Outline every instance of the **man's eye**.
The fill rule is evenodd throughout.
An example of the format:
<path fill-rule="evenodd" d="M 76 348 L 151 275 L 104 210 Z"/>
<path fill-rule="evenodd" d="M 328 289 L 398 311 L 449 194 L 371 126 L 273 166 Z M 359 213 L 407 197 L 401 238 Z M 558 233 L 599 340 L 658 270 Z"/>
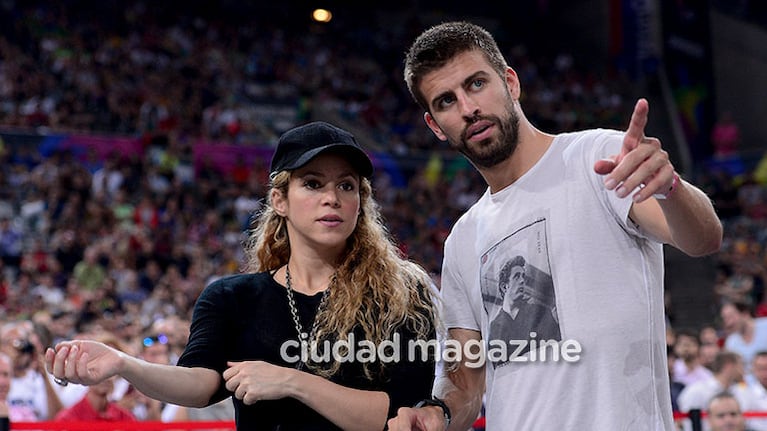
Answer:
<path fill-rule="evenodd" d="M 439 106 L 444 108 L 445 107 L 455 102 L 455 98 L 451 96 L 446 96 L 439 100 Z"/>

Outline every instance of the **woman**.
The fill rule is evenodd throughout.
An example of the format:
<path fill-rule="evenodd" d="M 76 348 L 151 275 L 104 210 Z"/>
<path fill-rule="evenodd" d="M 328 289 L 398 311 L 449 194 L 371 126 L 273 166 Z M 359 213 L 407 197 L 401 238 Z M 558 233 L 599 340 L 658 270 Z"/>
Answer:
<path fill-rule="evenodd" d="M 218 280 L 206 288 L 196 303 L 189 341 L 177 366 L 150 364 L 94 342 L 67 341 L 46 352 L 46 365 L 56 378 L 89 385 L 120 374 L 146 395 L 170 403 L 201 408 L 233 395 L 238 429 L 322 430 L 333 429 L 358 430 L 383 429 L 387 418 L 395 415 L 398 408 L 430 396 L 435 360 L 407 354 L 410 340 L 432 340 L 435 336 L 435 311 L 428 275 L 418 266 L 402 258 L 383 225 L 371 188 L 372 163 L 351 134 L 330 124 L 318 122 L 294 128 L 281 136 L 270 169 L 271 188 L 265 205 L 246 244 L 246 272 Z"/>

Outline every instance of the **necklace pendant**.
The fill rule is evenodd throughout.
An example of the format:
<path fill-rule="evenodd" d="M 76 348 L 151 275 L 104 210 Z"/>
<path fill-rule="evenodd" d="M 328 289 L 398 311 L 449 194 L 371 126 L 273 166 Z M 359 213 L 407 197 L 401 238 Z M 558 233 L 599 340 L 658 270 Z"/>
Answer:
<path fill-rule="evenodd" d="M 299 336 L 301 341 L 307 341 L 308 339 L 308 334 L 305 332 L 300 332 L 300 334 Z"/>

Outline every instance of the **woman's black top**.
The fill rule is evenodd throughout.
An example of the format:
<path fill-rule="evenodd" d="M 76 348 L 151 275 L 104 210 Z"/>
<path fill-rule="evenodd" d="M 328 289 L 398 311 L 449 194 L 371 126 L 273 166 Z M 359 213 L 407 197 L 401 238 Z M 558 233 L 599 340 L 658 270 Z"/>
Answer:
<path fill-rule="evenodd" d="M 280 356 L 283 343 L 297 340 L 297 332 L 289 306 L 285 287 L 276 282 L 270 273 L 242 274 L 225 277 L 211 283 L 201 294 L 195 305 L 188 344 L 178 362 L 180 366 L 210 368 L 222 374 L 227 367 L 227 361 L 245 361 L 260 360 L 279 366 L 298 367 L 298 362 L 290 363 Z M 389 395 L 389 417 L 395 416 L 398 408 L 413 405 L 420 400 L 430 396 L 435 372 L 434 354 L 424 360 L 419 349 L 415 349 L 416 355 L 410 355 L 409 348 L 415 334 L 405 328 L 399 328 L 399 360 L 386 363 L 382 373 L 375 373 L 379 368 L 376 362 L 372 368 L 375 377 L 372 381 L 365 378 L 362 363 L 356 360 L 342 362 L 339 372 L 329 379 L 343 386 L 362 390 L 383 391 Z M 234 397 L 237 430 L 335 430 L 340 429 L 304 404 L 292 398 L 259 401 L 252 405 L 245 405 Z M 309 331 L 323 294 L 308 296 L 294 291 L 296 305 L 304 331 Z M 370 358 L 371 349 L 358 343 L 365 338 L 363 332 L 357 327 L 354 332 L 356 353 L 354 357 Z M 233 395 L 226 388 L 222 377 L 220 388 L 210 401 L 211 404 Z M 298 355 L 299 348 L 289 347 L 283 351 L 289 356 Z M 391 359 L 395 352 L 390 349 L 384 352 Z M 356 356 L 363 349 L 368 355 Z"/>

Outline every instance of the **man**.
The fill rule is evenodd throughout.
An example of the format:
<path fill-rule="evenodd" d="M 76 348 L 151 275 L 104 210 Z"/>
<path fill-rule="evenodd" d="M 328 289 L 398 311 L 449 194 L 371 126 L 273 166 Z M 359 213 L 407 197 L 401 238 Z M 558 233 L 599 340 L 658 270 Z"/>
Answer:
<path fill-rule="evenodd" d="M 674 348 L 677 359 L 673 365 L 674 369 L 673 374 L 675 380 L 685 385 L 689 385 L 697 381 L 704 380 L 710 378 L 713 373 L 700 363 L 700 340 L 697 332 L 689 329 L 680 329 L 677 333 Z"/>
<path fill-rule="evenodd" d="M 715 395 L 708 404 L 708 422 L 710 431 L 748 431 L 745 425 L 745 420 L 737 400 L 734 396 L 726 392 Z"/>
<path fill-rule="evenodd" d="M 748 385 L 754 393 L 757 400 L 762 409 L 763 410 L 767 409 L 767 351 L 758 351 L 755 355 L 751 365 L 752 377 L 751 381 L 747 381 Z M 767 419 L 761 417 L 760 419 L 752 421 L 751 427 L 762 430 L 767 430 Z"/>
<path fill-rule="evenodd" d="M 753 361 L 755 354 L 767 345 L 767 318 L 755 318 L 753 314 L 753 308 L 750 304 L 743 302 L 729 302 L 722 305 L 720 313 L 727 335 L 725 339 L 724 348 L 728 350 L 738 352 L 744 360 L 747 367 L 746 372 L 747 380 L 752 380 L 750 367 Z"/>
<path fill-rule="evenodd" d="M 762 411 L 766 408 L 758 399 L 756 392 L 750 387 L 743 383 L 744 362 L 737 352 L 723 351 L 717 355 L 712 366 L 713 376 L 707 379 L 701 380 L 687 386 L 682 390 L 677 400 L 681 412 L 687 412 L 694 409 L 704 410 L 714 396 L 719 393 L 725 391 L 729 392 L 737 399 L 740 406 L 749 411 Z"/>
<path fill-rule="evenodd" d="M 720 343 L 720 337 L 716 329 L 712 326 L 705 326 L 700 330 L 699 337 L 700 342 L 699 355 L 699 360 L 700 364 L 709 370 L 717 353 L 722 350 Z"/>
<path fill-rule="evenodd" d="M 42 421 L 49 420 L 63 407 L 48 375 L 40 372 L 39 354 L 40 344 L 32 322 L 28 320 L 6 322 L 0 328 L 0 351 L 10 357 L 12 364 L 12 380 L 7 399 L 9 404 L 13 406 L 12 413 L 17 417 L 22 417 L 30 421 Z"/>
<path fill-rule="evenodd" d="M 759 397 L 759 399 L 764 401 L 767 405 L 767 351 L 758 351 L 754 357 L 752 364 L 753 381 L 749 382 L 749 384 L 755 391 Z"/>
<path fill-rule="evenodd" d="M 117 377 L 112 377 L 94 385 L 88 387 L 86 393 L 79 402 L 68 408 L 62 410 L 57 413 L 54 419 L 56 421 L 80 421 L 103 422 L 112 422 L 135 421 L 135 417 L 126 409 L 122 407 L 116 402 L 109 400 L 114 388 L 114 383 Z"/>
<path fill-rule="evenodd" d="M 478 170 L 488 184 L 488 191 L 461 217 L 446 240 L 441 287 L 445 311 L 444 320 L 451 338 L 466 348 L 482 343 L 516 343 L 520 340 L 489 340 L 488 281 L 500 263 L 517 254 L 535 262 L 541 273 L 551 278 L 563 349 L 570 349 L 569 361 L 519 362 L 496 368 L 460 362 L 434 384 L 435 399 L 420 402 L 421 408 L 404 408 L 388 423 L 391 430 L 442 430 L 449 421 L 451 430 L 466 430 L 477 416 L 485 389 L 487 429 L 541 430 L 558 429 L 613 429 L 672 430 L 663 309 L 663 243 L 671 244 L 691 256 L 707 255 L 719 249 L 723 230 L 709 199 L 701 191 L 678 176 L 659 140 L 643 136 L 649 107 L 644 99 L 637 103 L 627 132 L 596 130 L 554 136 L 539 130 L 525 117 L 520 100 L 522 89 L 516 72 L 507 65 L 490 33 L 470 23 L 443 23 L 428 30 L 417 38 L 406 57 L 405 77 L 413 97 L 425 111 L 424 120 L 436 136 L 464 155 Z M 531 359 L 536 352 L 531 348 L 526 358 Z"/>

